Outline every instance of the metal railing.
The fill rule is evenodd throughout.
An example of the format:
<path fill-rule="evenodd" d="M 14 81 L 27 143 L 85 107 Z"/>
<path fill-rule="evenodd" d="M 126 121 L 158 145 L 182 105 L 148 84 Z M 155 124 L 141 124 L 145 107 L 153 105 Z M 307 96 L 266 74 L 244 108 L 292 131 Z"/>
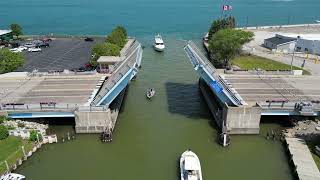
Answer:
<path fill-rule="evenodd" d="M 238 98 L 226 83 L 220 76 L 216 74 L 216 69 L 207 58 L 208 57 L 205 57 L 198 47 L 191 41 L 189 41 L 187 45 L 188 46 L 192 49 L 191 50 L 196 57 L 195 57 L 200 65 L 216 80 L 219 85 L 223 87 L 223 89 L 230 95 L 228 96 L 232 98 L 231 100 L 237 105 L 241 105 L 243 104 L 241 99 Z"/>
<path fill-rule="evenodd" d="M 54 103 L 50 102 L 48 103 L 28 104 L 13 104 L 15 103 L 7 104 L 0 104 L 0 111 L 41 111 L 47 112 L 45 111 L 67 111 L 71 112 L 76 111 L 108 111 L 109 109 L 105 106 L 83 106 L 78 104 L 58 103 Z"/>
<path fill-rule="evenodd" d="M 98 104 L 102 99 L 119 81 L 132 67 L 133 69 L 133 67 L 137 60 L 137 53 L 139 53 L 138 49 L 142 47 L 141 46 L 139 42 L 135 40 L 134 40 L 131 45 L 127 50 L 126 53 L 125 51 L 126 56 L 124 60 L 120 62 L 115 65 L 115 69 L 116 69 L 112 74 L 104 83 L 97 95 L 94 99 L 91 105 L 95 106 L 99 105 Z"/>

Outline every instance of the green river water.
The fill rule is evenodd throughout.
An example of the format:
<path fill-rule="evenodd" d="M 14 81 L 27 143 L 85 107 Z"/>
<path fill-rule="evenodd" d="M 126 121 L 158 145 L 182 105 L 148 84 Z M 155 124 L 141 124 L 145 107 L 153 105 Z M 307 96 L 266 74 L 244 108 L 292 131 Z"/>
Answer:
<path fill-rule="evenodd" d="M 190 147 L 199 157 L 201 162 L 204 180 L 286 180 L 293 179 L 284 148 L 279 141 L 266 140 L 264 136 L 267 130 L 281 128 L 279 124 L 269 123 L 261 125 L 261 135 L 243 136 L 231 136 L 231 145 L 225 149 L 216 143 L 217 131 L 212 117 L 198 89 L 198 76 L 192 67 L 183 51 L 183 47 L 186 42 L 175 38 L 166 37 L 167 50 L 163 53 L 157 53 L 151 47 L 152 37 L 140 40 L 145 46 L 143 57 L 142 68 L 139 72 L 137 79 L 130 84 L 118 120 L 112 143 L 108 144 L 101 143 L 97 135 L 77 135 L 75 140 L 68 142 L 50 145 L 46 145 L 19 167 L 17 172 L 25 175 L 30 180 L 96 180 L 100 179 L 111 180 L 176 180 L 180 179 L 178 162 L 180 154 Z M 59 136 L 72 131 L 72 126 L 53 126 L 52 128 Z M 155 98 L 148 102 L 145 98 L 145 90 L 150 87 L 154 87 L 157 92 Z"/>

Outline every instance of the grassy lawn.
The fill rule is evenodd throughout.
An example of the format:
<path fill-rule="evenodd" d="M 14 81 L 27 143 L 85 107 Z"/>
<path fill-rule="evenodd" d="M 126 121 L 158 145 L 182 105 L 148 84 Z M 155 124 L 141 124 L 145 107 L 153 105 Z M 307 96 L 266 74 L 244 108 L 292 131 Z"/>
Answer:
<path fill-rule="evenodd" d="M 6 171 L 6 167 L 4 163 L 5 160 L 8 160 L 7 161 L 10 166 L 14 164 L 16 161 L 22 157 L 23 157 L 23 153 L 21 147 L 22 146 L 26 147 L 25 148 L 26 153 L 30 151 L 32 148 L 32 143 L 26 140 L 22 140 L 22 139 L 17 137 L 9 136 L 7 139 L 3 140 L 0 141 L 0 174 L 1 174 Z"/>
<path fill-rule="evenodd" d="M 283 63 L 257 56 L 252 55 L 250 56 L 241 56 L 234 58 L 231 62 L 232 64 L 237 66 L 241 68 L 241 69 L 250 70 L 259 68 L 265 70 L 291 70 L 290 65 L 285 64 Z M 303 74 L 306 75 L 310 75 L 310 72 L 307 71 L 302 69 L 303 68 L 295 67 L 294 65 L 293 69 L 296 70 L 303 70 Z"/>

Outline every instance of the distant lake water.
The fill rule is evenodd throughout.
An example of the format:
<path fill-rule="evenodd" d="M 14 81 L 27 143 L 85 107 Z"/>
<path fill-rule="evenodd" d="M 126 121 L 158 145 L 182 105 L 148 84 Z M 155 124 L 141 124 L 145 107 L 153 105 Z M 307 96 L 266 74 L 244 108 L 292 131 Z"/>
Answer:
<path fill-rule="evenodd" d="M 199 37 L 207 30 L 213 19 L 221 16 L 221 6 L 224 1 L 233 6 L 232 14 L 236 16 L 240 27 L 248 24 L 248 26 L 295 23 L 313 23 L 315 19 L 320 19 L 319 8 L 320 10 L 320 0 L 212 0 L 111 0 L 0 0 L 0 29 L 5 29 L 11 23 L 18 23 L 23 26 L 25 34 L 46 34 L 50 33 L 63 34 L 95 34 L 102 35 L 106 34 L 116 25 L 120 24 L 126 26 L 131 35 L 139 37 L 159 32 L 185 38 Z"/>

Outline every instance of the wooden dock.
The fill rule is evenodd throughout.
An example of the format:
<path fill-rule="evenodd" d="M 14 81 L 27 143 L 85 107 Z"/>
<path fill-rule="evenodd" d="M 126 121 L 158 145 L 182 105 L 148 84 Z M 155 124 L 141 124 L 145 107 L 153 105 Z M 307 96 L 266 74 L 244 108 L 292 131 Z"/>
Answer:
<path fill-rule="evenodd" d="M 287 147 L 288 147 L 291 157 L 291 159 L 295 167 L 295 170 L 298 176 L 299 180 L 320 180 L 320 173 L 314 161 L 310 151 L 309 150 L 307 145 L 306 144 L 305 140 L 298 138 L 286 138 Z"/>

